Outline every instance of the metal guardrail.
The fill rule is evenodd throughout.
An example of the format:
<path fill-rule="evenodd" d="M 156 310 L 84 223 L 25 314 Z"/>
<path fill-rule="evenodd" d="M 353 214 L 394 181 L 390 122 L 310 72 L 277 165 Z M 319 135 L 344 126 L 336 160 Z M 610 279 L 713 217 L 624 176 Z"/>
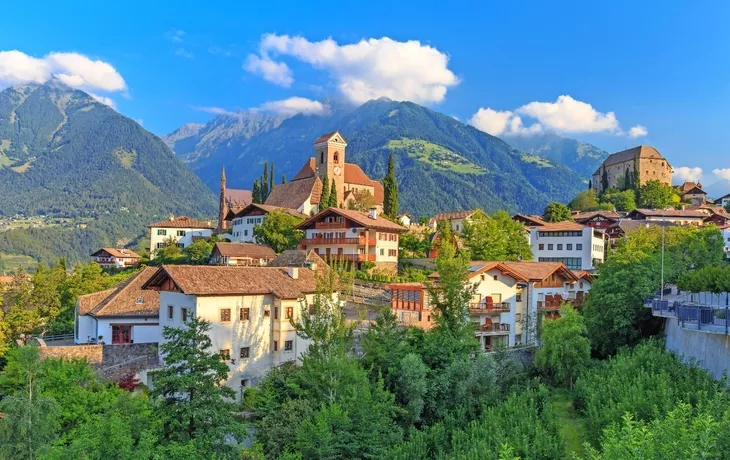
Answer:
<path fill-rule="evenodd" d="M 61 340 L 70 340 L 74 339 L 74 335 L 72 334 L 66 334 L 66 335 L 44 336 L 33 336 L 29 338 L 32 339 L 41 339 L 45 341 L 45 342 Z"/>
<path fill-rule="evenodd" d="M 730 330 L 730 307 L 716 307 L 703 305 L 692 302 L 673 301 L 650 298 L 645 301 L 645 306 L 652 309 L 652 314 L 656 316 L 669 317 L 676 317 L 681 328 L 717 333 L 721 333 L 728 334 Z"/>

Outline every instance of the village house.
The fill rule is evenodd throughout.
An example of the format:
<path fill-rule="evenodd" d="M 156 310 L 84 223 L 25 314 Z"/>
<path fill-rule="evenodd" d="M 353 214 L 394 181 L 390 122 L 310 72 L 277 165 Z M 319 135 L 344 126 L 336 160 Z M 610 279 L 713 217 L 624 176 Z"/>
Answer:
<path fill-rule="evenodd" d="M 730 258 L 730 224 L 728 224 L 720 228 L 720 230 L 722 233 L 725 244 L 724 248 L 725 250 L 726 256 L 729 260 Z"/>
<path fill-rule="evenodd" d="M 512 217 L 514 221 L 522 223 L 526 228 L 534 227 L 538 227 L 549 223 L 543 220 L 542 216 L 534 215 L 517 214 Z"/>
<path fill-rule="evenodd" d="M 139 262 L 140 256 L 134 252 L 128 249 L 103 248 L 90 255 L 94 259 L 92 260 L 103 268 L 117 268 L 121 269 L 136 266 Z"/>
<path fill-rule="evenodd" d="M 225 168 L 222 166 L 221 175 L 219 201 L 219 209 L 217 231 L 222 232 L 229 228 L 230 222 L 226 217 L 231 213 L 235 213 L 252 203 L 252 192 L 249 190 L 227 188 L 226 181 Z"/>
<path fill-rule="evenodd" d="M 406 227 L 408 227 L 415 223 L 412 218 L 409 214 L 404 213 L 397 216 L 396 215 L 396 220 L 402 225 Z"/>
<path fill-rule="evenodd" d="M 661 221 L 635 220 L 627 219 L 620 219 L 620 220 L 607 229 L 606 230 L 606 235 L 610 246 L 615 246 L 620 239 L 628 233 L 637 229 L 654 227 L 669 227 L 676 226 L 675 223 L 668 221 L 663 222 Z"/>
<path fill-rule="evenodd" d="M 75 308 L 74 331 L 74 343 L 79 344 L 93 343 L 120 344 L 143 343 L 155 343 L 160 341 L 159 314 L 159 295 L 156 291 L 143 290 L 142 287 L 158 269 L 154 267 L 146 267 L 142 271 L 126 280 L 116 287 L 98 292 L 79 296 Z"/>
<path fill-rule="evenodd" d="M 723 207 L 727 207 L 727 206 L 730 202 L 730 193 L 719 198 L 714 201 L 715 204 Z"/>
<path fill-rule="evenodd" d="M 178 247 L 183 248 L 188 247 L 196 238 L 207 238 L 211 237 L 214 229 L 210 222 L 203 222 L 184 216 L 176 217 L 172 216 L 168 219 L 148 225 L 150 232 L 150 259 L 154 259 L 156 251 L 166 245 L 168 241 L 173 241 Z"/>
<path fill-rule="evenodd" d="M 243 243 L 216 242 L 211 253 L 210 264 L 215 265 L 244 266 L 265 266 L 272 260 L 276 258 L 276 254 L 271 247 L 263 245 Z"/>
<path fill-rule="evenodd" d="M 380 216 L 374 207 L 367 213 L 358 211 L 335 208 L 327 208 L 296 227 L 305 232 L 305 237 L 299 242 L 299 249 L 313 250 L 327 262 L 334 261 L 354 263 L 356 268 L 361 268 L 364 263 L 372 263 L 376 268 L 394 273 L 397 267 L 399 244 L 399 235 L 408 230 L 404 227 Z"/>
<path fill-rule="evenodd" d="M 315 157 L 310 158 L 290 182 L 275 186 L 266 200 L 266 205 L 292 209 L 311 216 L 321 210 L 319 205 L 324 177 L 327 176 L 330 186 L 334 181 L 337 198 L 336 207 L 347 208 L 349 202 L 356 200 L 359 194 L 371 194 L 374 207 L 381 211 L 384 197 L 384 189 L 380 182 L 369 178 L 358 165 L 346 162 L 346 150 L 347 144 L 343 136 L 337 131 L 322 136 L 314 142 Z"/>
<path fill-rule="evenodd" d="M 682 202 L 689 203 L 693 205 L 701 205 L 707 203 L 707 193 L 703 191 L 701 184 L 693 182 L 685 182 L 682 184 L 675 187 L 680 194 Z"/>
<path fill-rule="evenodd" d="M 608 228 L 617 222 L 621 217 L 621 213 L 614 211 L 593 211 L 589 212 L 580 212 L 571 214 L 573 219 L 576 223 L 594 228 L 603 229 Z"/>
<path fill-rule="evenodd" d="M 538 262 L 556 262 L 565 264 L 570 270 L 595 270 L 597 266 L 605 260 L 605 234 L 600 230 L 573 222 L 559 222 L 555 223 L 549 223 L 539 227 L 530 228 L 530 244 L 533 255 Z"/>
<path fill-rule="evenodd" d="M 710 212 L 705 210 L 669 209 L 636 209 L 628 214 L 627 219 L 652 222 L 670 222 L 679 225 L 689 225 L 702 226 L 705 218 L 709 216 Z"/>
<path fill-rule="evenodd" d="M 236 211 L 230 210 L 225 220 L 231 224 L 226 226 L 230 229 L 231 240 L 235 242 L 255 242 L 253 230 L 255 226 L 263 223 L 269 213 L 276 212 L 285 213 L 302 219 L 306 219 L 310 216 L 289 208 L 252 203 Z"/>
<path fill-rule="evenodd" d="M 267 264 L 270 267 L 297 267 L 308 268 L 315 271 L 328 268 L 328 267 L 324 260 L 313 250 L 285 250 Z"/>
<path fill-rule="evenodd" d="M 653 147 L 643 145 L 609 155 L 593 174 L 591 184 L 591 188 L 599 194 L 608 188 L 616 188 L 624 190 L 634 186 L 644 185 L 652 179 L 671 187 L 672 169 L 668 161 Z"/>
<path fill-rule="evenodd" d="M 160 304 L 160 327 L 181 327 L 190 317 L 198 317 L 211 322 L 210 337 L 213 350 L 219 353 L 229 368 L 227 385 L 237 392 L 239 401 L 243 391 L 256 383 L 274 367 L 289 361 L 296 361 L 307 349 L 310 342 L 298 336 L 292 322 L 299 320 L 303 311 L 308 311 L 309 306 L 313 304 L 317 285 L 316 272 L 307 268 L 199 266 L 164 265 L 145 283 L 144 288 L 159 292 Z"/>
<path fill-rule="evenodd" d="M 439 222 L 444 221 L 450 222 L 453 230 L 458 233 L 462 233 L 464 226 L 464 222 L 473 218 L 475 214 L 484 215 L 483 211 L 477 209 L 473 210 L 469 210 L 446 212 L 437 214 L 429 219 L 429 226 L 436 232 Z"/>

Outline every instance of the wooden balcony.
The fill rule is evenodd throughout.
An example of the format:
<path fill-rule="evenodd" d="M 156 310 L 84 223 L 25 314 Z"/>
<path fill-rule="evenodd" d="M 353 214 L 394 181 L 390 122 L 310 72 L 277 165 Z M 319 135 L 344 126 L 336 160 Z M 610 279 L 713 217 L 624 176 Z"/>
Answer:
<path fill-rule="evenodd" d="M 391 308 L 395 310 L 401 310 L 422 311 L 423 309 L 423 304 L 419 301 L 414 301 L 399 299 L 391 299 Z"/>
<path fill-rule="evenodd" d="M 478 324 L 475 333 L 478 335 L 509 335 L 510 329 L 510 325 L 505 323 L 494 323 L 490 324 Z"/>
<path fill-rule="evenodd" d="M 559 311 L 562 304 L 565 303 L 571 304 L 574 308 L 578 308 L 582 307 L 585 301 L 585 297 L 582 295 L 573 298 L 569 298 L 563 299 L 560 295 L 550 296 L 545 296 L 545 301 L 538 301 L 537 304 L 538 311 L 549 312 L 554 312 Z"/>
<path fill-rule="evenodd" d="M 470 312 L 475 313 L 496 314 L 510 311 L 510 304 L 507 302 L 492 303 L 490 302 L 480 302 L 478 303 L 471 303 L 469 306 Z"/>
<path fill-rule="evenodd" d="M 346 223 L 344 222 L 319 222 L 315 223 L 315 228 L 318 229 L 342 229 L 347 228 Z"/>
<path fill-rule="evenodd" d="M 305 238 L 300 241 L 300 246 L 323 245 L 352 245 L 365 246 L 366 244 L 370 246 L 375 246 L 375 238 L 355 237 L 351 238 L 347 237 L 345 238 Z"/>
<path fill-rule="evenodd" d="M 332 253 L 330 254 L 318 254 L 324 259 L 330 261 L 358 262 L 363 262 L 367 261 L 376 262 L 376 254 L 342 254 Z"/>

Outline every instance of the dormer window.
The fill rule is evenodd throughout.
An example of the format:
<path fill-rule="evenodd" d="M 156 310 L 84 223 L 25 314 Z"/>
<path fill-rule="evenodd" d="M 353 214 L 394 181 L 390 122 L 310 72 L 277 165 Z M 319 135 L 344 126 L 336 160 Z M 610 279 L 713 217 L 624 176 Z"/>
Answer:
<path fill-rule="evenodd" d="M 143 303 L 143 299 L 142 297 L 138 297 L 136 300 L 137 305 L 138 304 L 142 304 Z"/>

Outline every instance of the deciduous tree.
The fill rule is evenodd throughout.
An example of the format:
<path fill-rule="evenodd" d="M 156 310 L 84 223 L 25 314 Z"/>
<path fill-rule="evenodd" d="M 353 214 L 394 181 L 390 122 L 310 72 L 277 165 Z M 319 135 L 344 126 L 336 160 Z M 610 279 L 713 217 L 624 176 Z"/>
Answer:
<path fill-rule="evenodd" d="M 262 223 L 254 226 L 253 233 L 257 243 L 270 246 L 275 252 L 279 253 L 286 250 L 295 248 L 304 235 L 304 232 L 295 228 L 298 224 L 302 223 L 302 219 L 287 213 L 274 211 L 268 214 Z"/>
<path fill-rule="evenodd" d="M 587 336 L 587 331 L 583 318 L 571 305 L 566 303 L 560 307 L 560 318 L 543 322 L 543 329 L 541 339 L 541 346 L 538 350 L 535 357 L 535 363 L 537 367 L 550 376 L 559 384 L 568 385 L 572 389 L 574 381 L 586 366 L 590 359 L 590 342 Z"/>
<path fill-rule="evenodd" d="M 557 222 L 568 221 L 572 220 L 571 215 L 570 209 L 565 205 L 561 203 L 557 202 L 553 202 L 548 204 L 543 213 L 543 218 L 548 222 Z"/>

